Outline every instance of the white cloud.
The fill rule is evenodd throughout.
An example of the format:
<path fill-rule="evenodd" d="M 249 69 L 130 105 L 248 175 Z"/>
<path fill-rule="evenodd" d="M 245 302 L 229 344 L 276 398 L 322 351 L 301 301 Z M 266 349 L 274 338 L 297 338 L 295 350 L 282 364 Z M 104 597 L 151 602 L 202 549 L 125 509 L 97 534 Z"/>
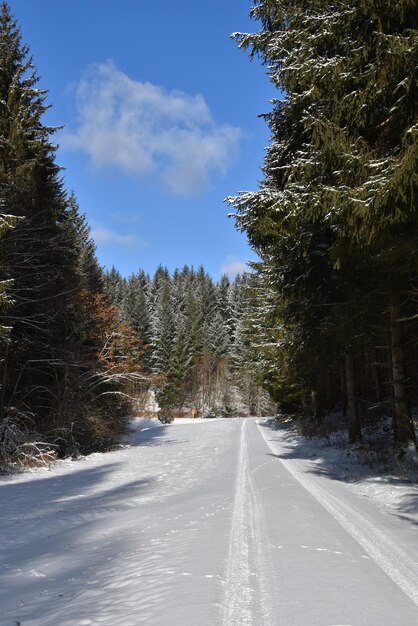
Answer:
<path fill-rule="evenodd" d="M 137 235 L 133 234 L 125 234 L 119 233 L 104 226 L 98 225 L 92 228 L 91 235 L 97 244 L 115 244 L 130 247 L 143 247 L 147 243 Z"/>
<path fill-rule="evenodd" d="M 242 273 L 251 271 L 251 269 L 245 261 L 240 260 L 234 256 L 228 256 L 225 261 L 221 266 L 220 271 L 221 275 L 225 275 L 232 279 L 236 277 L 237 275 Z"/>
<path fill-rule="evenodd" d="M 72 132 L 66 132 L 61 143 L 66 147 L 85 151 L 96 168 L 117 167 L 134 175 L 159 177 L 171 193 L 179 194 L 198 194 L 206 188 L 213 173 L 225 174 L 236 152 L 241 133 L 240 129 L 226 124 L 216 124 L 202 95 L 192 95 L 179 91 L 168 91 L 158 85 L 133 80 L 116 67 L 112 61 L 91 68 L 78 84 L 76 91 L 78 119 L 78 127 Z"/>

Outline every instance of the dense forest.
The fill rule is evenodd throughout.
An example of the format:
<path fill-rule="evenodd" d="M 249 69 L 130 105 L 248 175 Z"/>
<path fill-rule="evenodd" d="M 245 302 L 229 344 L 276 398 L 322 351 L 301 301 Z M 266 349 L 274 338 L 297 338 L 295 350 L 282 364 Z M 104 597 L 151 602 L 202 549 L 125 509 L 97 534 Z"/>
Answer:
<path fill-rule="evenodd" d="M 364 427 L 391 415 L 394 444 L 401 449 L 416 444 L 413 409 L 418 403 L 418 270 L 417 266 L 418 128 L 418 14 L 415 0 L 391 3 L 381 0 L 317 1 L 256 0 L 251 13 L 262 29 L 257 33 L 232 35 L 240 46 L 261 59 L 278 94 L 270 112 L 264 115 L 271 132 L 260 188 L 228 198 L 238 229 L 245 232 L 259 259 L 248 274 L 216 282 L 201 268 L 184 267 L 171 274 L 161 266 L 152 277 L 141 271 L 127 278 L 99 267 L 90 230 L 73 194 L 66 190 L 53 138 L 57 129 L 44 124 L 47 92 L 38 86 L 39 77 L 6 2 L 0 9 L 0 463 L 9 468 L 50 458 L 109 448 L 123 431 L 128 413 L 157 414 L 166 423 L 196 408 L 200 416 L 272 415 L 277 411 L 308 420 L 312 433 L 332 411 L 347 428 L 350 442 L 361 442 Z"/>
<path fill-rule="evenodd" d="M 121 431 L 128 408 L 129 393 L 144 379 L 137 335 L 121 321 L 117 308 L 111 305 L 104 294 L 103 276 L 95 255 L 95 247 L 74 195 L 66 191 L 59 166 L 56 162 L 56 147 L 51 139 L 56 129 L 43 124 L 43 115 L 47 109 L 46 91 L 38 87 L 38 77 L 27 47 L 22 44 L 20 31 L 6 3 L 2 3 L 0 19 L 0 260 L 0 329 L 0 462 L 8 467 L 37 463 L 40 459 L 108 448 Z"/>
<path fill-rule="evenodd" d="M 104 275 L 105 288 L 109 301 L 118 307 L 122 321 L 135 331 L 142 346 L 144 371 L 149 375 L 150 388 L 154 393 L 159 417 L 163 421 L 170 421 L 176 416 L 189 414 L 193 405 L 200 416 L 225 416 L 271 415 L 275 409 L 268 393 L 261 387 L 258 375 L 259 357 L 254 340 L 254 326 L 252 322 L 257 312 L 257 278 L 249 274 L 240 275 L 232 282 L 225 276 L 216 284 L 202 267 L 196 271 L 186 266 L 170 275 L 167 269 L 159 267 L 152 279 L 141 271 L 124 280 L 115 268 Z M 150 414 L 152 410 L 150 393 L 139 395 L 138 408 Z"/>
<path fill-rule="evenodd" d="M 264 116 L 272 134 L 264 164 L 264 177 L 259 190 L 228 199 L 235 211 L 237 227 L 247 233 L 252 246 L 262 259 L 256 268 L 265 293 L 265 380 L 284 409 L 309 416 L 313 427 L 320 425 L 326 413 L 336 409 L 341 412 L 341 424 L 347 423 L 351 443 L 362 439 L 362 428 L 385 415 L 393 417 L 393 435 L 396 446 L 402 448 L 416 442 L 411 408 L 418 405 L 417 223 L 418 171 L 418 13 L 416 0 L 385 1 L 381 0 L 308 1 L 256 0 L 251 12 L 262 28 L 258 33 L 233 35 L 240 47 L 261 59 L 278 94 L 270 112 Z"/>

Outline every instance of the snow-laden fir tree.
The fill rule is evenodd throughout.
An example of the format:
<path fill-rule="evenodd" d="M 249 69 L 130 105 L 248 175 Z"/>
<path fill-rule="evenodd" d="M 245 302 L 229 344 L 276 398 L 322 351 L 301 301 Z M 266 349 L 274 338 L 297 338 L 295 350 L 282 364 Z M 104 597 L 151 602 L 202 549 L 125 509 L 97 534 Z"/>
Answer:
<path fill-rule="evenodd" d="M 143 272 L 139 272 L 129 277 L 126 282 L 126 286 L 122 301 L 120 302 L 121 312 L 123 318 L 137 334 L 144 349 L 144 358 L 149 361 L 147 353 L 151 340 L 152 331 L 149 310 L 150 286 L 150 278 Z"/>
<path fill-rule="evenodd" d="M 111 270 L 104 275 L 104 287 L 107 294 L 111 302 L 121 307 L 124 299 L 126 288 L 126 279 L 122 278 L 120 272 L 113 265 Z"/>
<path fill-rule="evenodd" d="M 224 276 L 217 284 L 201 266 L 197 271 L 186 266 L 179 270 L 175 270 L 171 276 L 165 268 L 159 267 L 150 282 L 150 294 L 147 299 L 148 315 L 152 330 L 149 354 L 154 374 L 158 377 L 153 386 L 161 409 L 160 416 L 165 421 L 171 420 L 174 415 L 190 414 L 191 406 L 196 406 L 200 415 L 245 415 L 258 409 L 265 414 L 271 413 L 272 404 L 265 401 L 261 410 L 258 398 L 264 397 L 256 380 L 256 370 L 253 350 L 250 361 L 244 362 L 249 354 L 243 351 L 239 370 L 233 366 L 235 328 L 243 323 L 248 310 L 240 304 L 249 296 L 243 295 L 248 285 L 248 278 L 239 277 L 232 282 Z M 136 290 L 141 289 L 136 280 L 128 279 L 125 299 L 121 304 L 121 315 L 125 320 L 129 309 L 130 320 L 136 320 L 142 305 L 136 297 Z M 110 285 L 109 299 L 117 298 L 118 288 L 117 281 Z M 141 330 L 139 326 L 135 329 L 141 344 Z M 120 277 L 122 283 L 127 282 Z"/>
<path fill-rule="evenodd" d="M 259 191 L 240 195 L 232 201 L 238 212 L 238 226 L 247 232 L 254 247 L 269 263 L 282 299 L 287 286 L 284 276 L 293 265 L 294 280 L 307 275 L 298 273 L 297 267 L 308 253 L 311 239 L 324 243 L 322 254 L 335 270 L 346 267 L 345 283 L 350 273 L 356 284 L 363 264 L 373 267 L 379 293 L 385 292 L 391 320 L 395 439 L 400 446 L 415 439 L 406 395 L 404 353 L 401 341 L 403 312 L 401 306 L 416 271 L 411 262 L 417 243 L 416 233 L 417 151 L 417 69 L 418 47 L 416 0 L 407 0 L 391 3 L 382 0 L 314 1 L 260 0 L 253 3 L 252 16 L 261 21 L 262 29 L 259 33 L 236 35 L 239 45 L 260 56 L 281 99 L 273 102 L 273 110 L 266 117 L 273 134 L 265 162 L 265 178 Z M 349 323 L 345 327 L 346 356 L 352 353 L 358 333 L 349 331 Z M 353 311 L 346 307 L 346 319 Z M 350 357 L 345 360 L 349 374 Z"/>

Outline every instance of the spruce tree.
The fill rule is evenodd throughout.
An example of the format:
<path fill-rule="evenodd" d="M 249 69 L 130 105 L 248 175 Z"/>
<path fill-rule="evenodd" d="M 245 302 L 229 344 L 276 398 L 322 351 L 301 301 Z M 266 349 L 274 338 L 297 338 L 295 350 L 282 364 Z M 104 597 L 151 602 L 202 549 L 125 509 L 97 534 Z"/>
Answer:
<path fill-rule="evenodd" d="M 417 77 L 418 39 L 416 2 L 412 0 L 389 3 L 383 0 L 316 1 L 258 0 L 252 10 L 252 16 L 261 21 L 262 29 L 259 33 L 236 35 L 239 45 L 259 55 L 268 68 L 269 76 L 282 95 L 266 118 L 273 133 L 265 163 L 265 178 L 259 191 L 242 194 L 231 201 L 237 209 L 238 226 L 247 232 L 253 245 L 275 274 L 281 297 L 285 297 L 289 279 L 284 278 L 290 267 L 298 283 L 305 275 L 296 269 L 310 252 L 306 240 L 313 238 L 327 246 L 322 251 L 333 281 L 359 285 L 358 276 L 364 264 L 373 270 L 379 293 L 386 292 L 386 310 L 390 309 L 392 344 L 395 438 L 398 445 L 416 441 L 406 395 L 406 376 L 401 337 L 402 309 L 400 303 L 407 298 L 408 286 L 416 280 L 416 270 L 410 264 L 416 245 L 417 146 Z M 346 371 L 351 371 L 352 353 L 358 333 L 347 322 L 345 337 Z M 324 331 L 327 314 L 318 321 Z M 333 271 L 341 268 L 346 272 L 343 278 Z M 347 392 L 353 396 L 353 386 L 350 382 Z M 294 291 L 289 297 L 298 305 Z M 367 297 L 370 286 L 361 295 Z M 303 296 L 301 306 L 308 304 Z"/>
<path fill-rule="evenodd" d="M 151 325 L 149 300 L 150 296 L 150 281 L 148 276 L 142 271 L 133 275 L 127 280 L 125 292 L 121 304 L 121 313 L 123 318 L 136 333 L 144 351 L 144 364 L 149 370 L 150 364 L 150 359 L 149 348 L 151 341 L 152 332 Z"/>
<path fill-rule="evenodd" d="M 20 218 L 18 224 L 1 240 L 2 279 L 12 280 L 11 295 L 13 306 L 7 317 L 11 332 L 11 349 L 3 363 L 6 384 L 5 403 L 24 404 L 39 416 L 49 416 L 56 406 L 51 386 L 55 378 L 54 364 L 62 359 L 63 342 L 66 336 L 65 325 L 65 311 L 71 304 L 71 296 L 76 284 L 76 252 L 67 240 L 70 207 L 59 174 L 61 169 L 55 163 L 55 148 L 50 138 L 56 129 L 43 125 L 42 117 L 48 107 L 45 103 L 46 91 L 37 87 L 38 77 L 26 46 L 22 45 L 20 31 L 10 12 L 8 4 L 2 3 L 0 13 L 0 185 L 4 211 Z"/>
<path fill-rule="evenodd" d="M 55 442 L 57 451 L 63 454 L 100 448 L 115 437 L 122 426 L 121 413 L 126 410 L 124 392 L 140 378 L 138 362 L 133 356 L 134 339 L 130 329 L 120 326 L 116 308 L 109 306 L 102 292 L 102 273 L 97 261 L 89 229 L 73 195 L 64 190 L 60 167 L 55 162 L 56 147 L 51 140 L 55 129 L 43 124 L 47 92 L 38 87 L 38 77 L 27 46 L 22 45 L 20 30 L 4 1 L 0 8 L 0 202 L 2 214 L 0 230 L 14 222 L 14 227 L 2 235 L 0 242 L 0 285 L 8 287 L 8 307 L 1 301 L 2 327 L 8 327 L 8 342 L 1 342 L 1 413 L 25 423 L 24 430 L 40 430 L 46 439 Z"/>
<path fill-rule="evenodd" d="M 152 386 L 161 409 L 159 415 L 161 420 L 168 422 L 195 404 L 201 414 L 232 415 L 237 411 L 236 399 L 246 395 L 245 408 L 243 402 L 239 401 L 239 414 L 248 414 L 263 401 L 264 410 L 268 411 L 267 394 L 262 394 L 259 386 L 254 349 L 246 344 L 239 367 L 234 370 L 232 361 L 235 331 L 238 324 L 246 328 L 250 321 L 245 318 L 249 310 L 242 305 L 248 298 L 247 289 L 250 281 L 248 276 L 241 276 L 232 283 L 224 276 L 217 285 L 202 267 L 197 271 L 186 266 L 181 269 L 176 269 L 171 276 L 166 268 L 159 267 L 151 281 L 146 278 L 147 296 L 144 311 L 142 302 L 137 299 L 140 278 L 145 276 L 141 271 L 126 280 L 115 270 L 105 275 L 105 282 L 110 286 L 110 301 L 118 293 L 121 284 L 126 284 L 120 311 L 123 320 L 131 323 L 141 341 L 141 331 L 137 323 L 140 319 L 149 319 L 151 327 L 149 361 L 154 377 Z M 248 328 L 247 343 L 252 329 Z"/>

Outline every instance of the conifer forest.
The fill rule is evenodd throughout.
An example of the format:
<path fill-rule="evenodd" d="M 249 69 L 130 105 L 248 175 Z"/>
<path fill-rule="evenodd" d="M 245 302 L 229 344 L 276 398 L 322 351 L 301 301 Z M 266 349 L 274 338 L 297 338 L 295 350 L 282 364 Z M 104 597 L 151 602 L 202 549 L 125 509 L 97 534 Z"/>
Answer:
<path fill-rule="evenodd" d="M 75 456 L 113 447 L 125 429 L 128 415 L 158 415 L 163 423 L 190 414 L 194 406 L 200 417 L 272 416 L 279 414 L 296 420 L 305 435 L 319 433 L 331 415 L 352 443 L 361 442 L 365 430 L 390 417 L 394 450 L 417 446 L 413 417 L 418 405 L 418 13 L 417 0 L 336 0 L 254 0 L 251 10 L 256 33 L 234 33 L 235 44 L 262 63 L 277 93 L 264 117 L 271 133 L 259 189 L 238 193 L 232 189 L 227 203 L 238 230 L 244 232 L 259 260 L 244 274 L 216 281 L 202 268 L 183 266 L 171 273 L 162 265 L 150 276 L 142 270 L 138 251 L 138 271 L 130 276 L 100 266 L 88 224 L 74 192 L 67 190 L 54 135 L 58 129 L 44 124 L 44 114 L 51 104 L 9 4 L 2 2 L 0 15 L 0 464 L 7 469 L 38 463 L 39 458 Z"/>
<path fill-rule="evenodd" d="M 97 0 L 0 0 L 0 626 L 415 626 L 418 619 L 418 0 L 185 0 L 153 2 Z"/>
<path fill-rule="evenodd" d="M 256 269 L 265 300 L 264 335 L 266 374 L 274 398 L 289 410 L 308 413 L 315 427 L 329 413 L 338 407 L 345 419 L 351 443 L 362 440 L 362 428 L 389 413 L 392 417 L 393 441 L 398 448 L 416 444 L 412 410 L 418 404 L 417 317 L 417 268 L 418 100 L 417 96 L 418 14 L 416 1 L 350 0 L 346 2 L 261 0 L 254 3 L 252 14 L 262 25 L 261 31 L 253 34 L 234 34 L 239 47 L 261 58 L 279 95 L 266 117 L 271 133 L 260 189 L 230 198 L 238 227 L 248 234 L 249 240 L 261 259 Z"/>

